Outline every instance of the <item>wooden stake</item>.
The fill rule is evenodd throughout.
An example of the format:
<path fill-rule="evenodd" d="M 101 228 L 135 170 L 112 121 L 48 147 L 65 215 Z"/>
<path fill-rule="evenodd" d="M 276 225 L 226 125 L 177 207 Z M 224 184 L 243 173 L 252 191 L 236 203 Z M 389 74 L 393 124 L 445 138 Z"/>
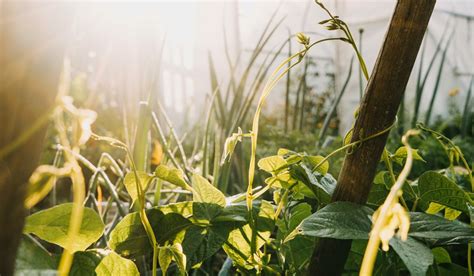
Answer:
<path fill-rule="evenodd" d="M 355 124 L 351 142 L 376 134 L 390 127 L 393 123 L 418 52 L 436 1 L 432 0 L 398 0 L 383 45 L 381 49 L 364 95 Z M 352 154 L 346 155 L 343 167 L 339 176 L 337 187 L 333 195 L 332 201 L 348 201 L 362 204 L 366 202 L 388 136 L 388 132 L 362 143 Z M 351 246 L 351 240 L 321 239 L 313 254 L 309 269 L 310 275 L 337 275 L 341 274 Z"/>

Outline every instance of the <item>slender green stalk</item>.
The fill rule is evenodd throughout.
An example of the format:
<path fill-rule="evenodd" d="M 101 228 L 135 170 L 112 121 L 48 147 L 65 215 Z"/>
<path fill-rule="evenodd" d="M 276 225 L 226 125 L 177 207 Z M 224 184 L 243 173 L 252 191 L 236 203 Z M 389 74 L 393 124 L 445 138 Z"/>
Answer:
<path fill-rule="evenodd" d="M 254 254 L 256 251 L 256 221 L 252 209 L 254 196 L 253 193 L 253 184 L 255 172 L 256 154 L 260 114 L 266 99 L 278 82 L 280 80 L 285 76 L 287 72 L 302 61 L 304 56 L 310 48 L 318 44 L 326 41 L 341 40 L 341 38 L 328 38 L 319 40 L 311 44 L 306 44 L 305 49 L 294 54 L 283 62 L 273 71 L 264 88 L 258 103 L 256 111 L 253 119 L 251 137 L 251 153 L 248 177 L 249 181 L 247 189 L 247 209 L 248 207 L 250 217 L 249 222 L 252 230 L 251 255 L 252 261 L 254 258 Z M 279 73 L 283 67 L 295 58 L 299 58 L 282 72 Z"/>
<path fill-rule="evenodd" d="M 405 165 L 393 186 L 392 186 L 388 195 L 382 206 L 378 210 L 378 215 L 373 223 L 373 227 L 370 233 L 369 241 L 361 264 L 360 275 L 372 275 L 373 270 L 379 246 L 381 241 L 380 237 L 380 233 L 387 224 L 389 219 L 389 213 L 400 197 L 402 188 L 409 173 L 410 173 L 413 161 L 413 153 L 408 141 L 408 137 L 419 133 L 415 130 L 410 130 L 402 137 L 402 143 L 407 147 L 407 157 Z"/>
<path fill-rule="evenodd" d="M 438 90 L 440 82 L 441 79 L 447 53 L 450 43 L 452 40 L 452 36 L 454 33 L 453 31 L 442 54 L 437 76 L 434 89 L 433 92 L 429 105 L 425 120 L 425 125 L 429 125 L 433 108 L 435 100 Z"/>
<path fill-rule="evenodd" d="M 300 118 L 299 125 L 299 130 L 301 131 L 303 128 L 304 115 L 305 103 L 306 96 L 308 88 L 307 83 L 307 78 L 306 78 L 309 65 L 310 65 L 310 60 L 307 55 L 305 58 L 306 62 L 304 68 L 302 80 L 302 93 L 301 100 L 300 115 L 299 120 Z"/>
<path fill-rule="evenodd" d="M 348 73 L 345 81 L 341 90 L 332 105 L 324 120 L 323 125 L 320 132 L 319 131 L 318 144 L 322 145 L 326 132 L 329 126 L 330 121 L 335 112 L 340 101 L 345 92 L 350 80 L 352 74 L 352 70 L 354 58 L 351 58 L 351 60 Z"/>
<path fill-rule="evenodd" d="M 420 66 L 417 80 L 416 93 L 415 103 L 414 110 L 414 114 L 412 120 L 412 127 L 415 127 L 417 123 L 419 114 L 421 100 L 424 88 L 428 77 L 430 73 L 436 59 L 438 55 L 441 50 L 441 46 L 444 42 L 445 37 L 447 38 L 445 34 L 448 29 L 449 24 L 447 24 L 444 29 L 441 38 L 437 44 L 435 51 L 428 65 L 427 70 L 421 79 L 422 73 L 421 73 L 424 54 L 426 45 L 426 43 L 423 45 L 422 54 L 420 62 Z"/>
<path fill-rule="evenodd" d="M 149 133 L 151 125 L 151 115 L 150 115 L 148 102 L 142 100 L 139 104 L 139 111 L 138 122 L 136 130 L 134 142 L 133 151 L 134 160 L 136 160 L 137 169 L 141 171 L 147 171 L 147 163 L 149 144 Z"/>
<path fill-rule="evenodd" d="M 463 138 L 467 135 L 470 117 L 471 111 L 471 104 L 470 106 L 471 101 L 471 97 L 474 81 L 474 75 L 471 79 L 468 90 L 463 111 L 461 126 L 461 133 Z"/>
<path fill-rule="evenodd" d="M 362 75 L 362 69 L 359 65 L 358 69 L 359 75 L 359 91 L 360 101 L 362 101 L 364 91 L 363 87 L 364 87 Z M 362 55 L 362 48 L 363 34 L 364 30 L 365 29 L 361 28 L 359 30 L 359 50 L 361 53 Z M 352 65 L 352 60 L 351 63 Z"/>
<path fill-rule="evenodd" d="M 291 74 L 288 70 L 286 82 L 285 101 L 285 116 L 284 120 L 285 120 L 284 124 L 284 128 L 285 134 L 288 130 L 289 110 L 290 100 L 289 96 L 290 96 L 291 75 Z M 291 45 L 291 41 L 289 41 L 288 44 L 288 58 L 291 57 L 292 53 Z M 288 34 L 290 38 L 291 35 L 291 32 L 289 28 L 288 30 Z M 290 65 L 288 62 L 287 66 L 290 67 Z"/>

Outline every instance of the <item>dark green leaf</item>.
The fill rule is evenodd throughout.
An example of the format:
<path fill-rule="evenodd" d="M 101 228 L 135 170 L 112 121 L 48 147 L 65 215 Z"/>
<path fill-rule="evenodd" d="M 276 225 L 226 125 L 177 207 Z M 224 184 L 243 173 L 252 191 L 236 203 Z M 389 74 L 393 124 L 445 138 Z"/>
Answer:
<path fill-rule="evenodd" d="M 471 228 L 469 225 L 456 220 L 451 221 L 439 216 L 416 212 L 411 212 L 410 215 L 411 224 L 410 225 L 409 236 L 432 240 L 439 240 L 436 244 L 442 244 L 465 243 L 474 241 L 474 228 Z"/>
<path fill-rule="evenodd" d="M 411 275 L 426 275 L 428 268 L 433 262 L 433 256 L 430 249 L 425 245 L 414 239 L 410 237 L 405 241 L 401 241 L 398 237 L 394 237 L 390 241 L 391 246 L 406 265 Z"/>
<path fill-rule="evenodd" d="M 76 252 L 74 255 L 73 263 L 71 267 L 69 275 L 72 276 L 85 276 L 96 275 L 95 270 L 98 265 L 101 261 L 101 256 L 95 252 L 88 251 L 84 252 Z"/>
<path fill-rule="evenodd" d="M 326 206 L 302 221 L 300 225 L 287 237 L 287 241 L 293 238 L 297 235 L 332 238 L 339 239 L 368 239 L 368 234 L 371 228 L 371 222 L 370 217 L 373 213 L 373 210 L 367 207 L 347 202 L 336 202 Z"/>
<path fill-rule="evenodd" d="M 35 242 L 32 237 L 23 236 L 21 240 L 20 245 L 15 263 L 15 269 L 18 273 L 22 273 L 26 275 L 30 274 L 51 275 L 56 275 L 57 272 L 55 271 L 57 266 L 55 258 L 45 249 L 39 245 L 39 243 Z"/>
<path fill-rule="evenodd" d="M 151 252 L 152 250 L 147 234 L 143 226 L 138 212 L 134 212 L 124 217 L 111 232 L 109 241 L 109 245 L 111 249 L 124 256 L 131 256 L 136 257 Z M 171 241 L 179 233 L 191 225 L 190 221 L 179 214 L 173 213 L 164 214 L 159 209 L 150 209 L 145 211 L 156 236 L 156 238 L 159 244 L 163 244 L 167 241 Z"/>
<path fill-rule="evenodd" d="M 226 205 L 226 200 L 224 194 L 211 184 L 203 177 L 199 175 L 195 174 L 192 176 L 193 192 L 193 202 L 202 202 L 216 204 L 225 207 Z"/>
<path fill-rule="evenodd" d="M 418 182 L 418 186 L 420 193 L 420 202 L 426 210 L 430 202 L 434 202 L 463 212 L 468 213 L 466 203 L 470 202 L 469 196 L 455 183 L 450 180 L 446 177 L 436 172 L 428 171 L 420 176 Z"/>

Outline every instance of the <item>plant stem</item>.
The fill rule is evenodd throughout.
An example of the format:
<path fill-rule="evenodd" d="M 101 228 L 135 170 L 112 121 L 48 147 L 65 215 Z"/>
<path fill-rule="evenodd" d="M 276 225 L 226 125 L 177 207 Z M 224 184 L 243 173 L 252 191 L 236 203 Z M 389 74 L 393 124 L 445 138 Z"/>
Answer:
<path fill-rule="evenodd" d="M 411 169 L 413 161 L 413 156 L 412 149 L 408 142 L 408 137 L 412 135 L 416 135 L 418 131 L 410 130 L 402 137 L 402 143 L 407 147 L 407 157 L 405 165 L 396 181 L 392 187 L 386 199 L 383 204 L 379 209 L 379 214 L 373 225 L 369 240 L 363 259 L 360 271 L 360 275 L 372 275 L 374 265 L 381 240 L 380 239 L 380 232 L 387 222 L 388 217 L 387 216 L 391 208 L 398 200 L 404 183 Z"/>

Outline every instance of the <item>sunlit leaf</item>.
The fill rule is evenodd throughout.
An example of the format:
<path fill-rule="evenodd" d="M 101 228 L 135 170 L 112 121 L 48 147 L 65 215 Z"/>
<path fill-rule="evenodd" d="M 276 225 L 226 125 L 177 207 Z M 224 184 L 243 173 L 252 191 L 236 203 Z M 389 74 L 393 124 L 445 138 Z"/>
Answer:
<path fill-rule="evenodd" d="M 185 180 L 184 181 L 183 172 L 180 170 L 175 168 L 171 168 L 165 165 L 160 165 L 156 168 L 155 173 L 156 177 L 175 185 L 184 189 L 189 190 L 189 187 Z"/>
<path fill-rule="evenodd" d="M 69 226 L 73 205 L 72 203 L 66 203 L 41 211 L 27 217 L 23 232 L 27 234 L 34 234 L 44 240 L 58 245 L 64 248 L 68 245 L 69 238 L 68 235 Z M 99 215 L 93 210 L 89 208 L 84 208 L 82 221 L 79 233 L 74 238 L 69 249 L 73 252 L 79 251 L 83 251 L 102 236 L 104 229 L 104 225 Z"/>
<path fill-rule="evenodd" d="M 138 198 L 137 182 L 137 178 L 134 172 L 132 171 L 128 173 L 127 173 L 124 179 L 124 184 L 128 193 L 132 199 L 134 203 Z M 151 181 L 152 177 L 145 172 L 139 171 L 137 171 L 138 181 L 139 181 L 142 192 L 145 193 Z"/>
<path fill-rule="evenodd" d="M 130 256 L 134 257 L 146 254 L 152 251 L 149 239 L 141 221 L 140 216 L 138 212 L 134 212 L 124 217 L 115 227 L 112 231 L 108 243 L 111 249 L 124 256 Z M 176 235 L 191 225 L 190 221 L 179 214 L 175 213 L 169 213 L 165 214 L 157 209 L 148 209 L 146 213 L 155 234 L 157 240 L 159 244 L 163 244 L 167 241 L 173 240 Z"/>
<path fill-rule="evenodd" d="M 272 173 L 283 167 L 287 164 L 284 158 L 278 155 L 274 155 L 276 156 L 271 156 L 260 159 L 258 163 L 258 166 L 260 169 L 270 173 Z"/>
<path fill-rule="evenodd" d="M 203 202 L 216 204 L 225 207 L 226 201 L 224 194 L 211 184 L 203 177 L 199 175 L 195 174 L 192 176 L 193 192 L 193 201 L 198 202 Z"/>
<path fill-rule="evenodd" d="M 403 165 L 403 161 L 407 158 L 407 149 L 405 146 L 401 146 L 403 147 L 398 148 L 392 157 L 393 161 L 399 164 L 399 165 Z M 419 154 L 417 149 L 412 149 L 413 159 L 413 160 L 417 160 L 425 162 L 425 161 Z"/>
<path fill-rule="evenodd" d="M 167 273 L 168 268 L 171 263 L 173 259 L 173 256 L 171 250 L 169 246 L 162 246 L 164 247 L 160 247 L 158 255 L 158 261 L 163 275 L 166 275 Z"/>
<path fill-rule="evenodd" d="M 323 175 L 324 175 L 328 172 L 329 168 L 329 162 L 327 161 L 322 162 L 325 158 L 322 156 L 305 156 L 304 160 L 306 160 L 309 164 L 312 169 Z"/>
<path fill-rule="evenodd" d="M 138 270 L 134 262 L 130 260 L 124 258 L 120 256 L 114 252 L 110 252 L 106 257 L 104 257 L 95 270 L 98 276 L 112 276 L 119 275 L 136 276 L 140 275 Z"/>

